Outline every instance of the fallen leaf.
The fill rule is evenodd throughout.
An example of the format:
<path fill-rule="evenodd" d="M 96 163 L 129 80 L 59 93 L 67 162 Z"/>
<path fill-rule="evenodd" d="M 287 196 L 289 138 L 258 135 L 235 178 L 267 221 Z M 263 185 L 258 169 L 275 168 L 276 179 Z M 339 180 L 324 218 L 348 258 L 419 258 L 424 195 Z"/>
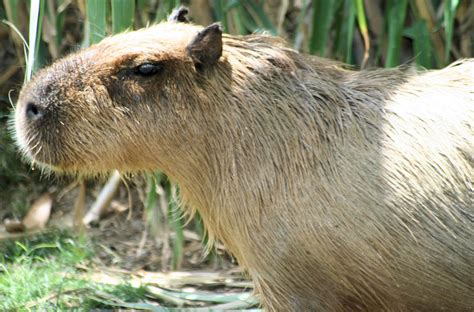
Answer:
<path fill-rule="evenodd" d="M 27 230 L 40 229 L 44 228 L 49 219 L 51 211 L 53 200 L 51 193 L 46 193 L 35 200 L 27 214 L 24 218 L 22 222 L 24 226 Z"/>
<path fill-rule="evenodd" d="M 123 204 L 120 202 L 116 200 L 113 200 L 110 205 L 110 208 L 117 212 L 123 212 L 127 210 L 128 210 L 128 206 Z"/>
<path fill-rule="evenodd" d="M 4 221 L 4 225 L 7 232 L 10 233 L 15 233 L 24 232 L 25 230 L 25 228 L 22 222 L 18 220 L 14 220 L 6 219 Z"/>

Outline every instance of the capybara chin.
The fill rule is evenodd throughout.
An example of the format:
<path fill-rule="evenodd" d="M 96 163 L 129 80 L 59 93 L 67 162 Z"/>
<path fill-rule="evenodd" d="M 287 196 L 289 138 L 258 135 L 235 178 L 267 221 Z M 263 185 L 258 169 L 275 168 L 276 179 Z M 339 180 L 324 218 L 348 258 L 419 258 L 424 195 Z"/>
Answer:
<path fill-rule="evenodd" d="M 160 169 L 179 185 L 187 209 L 199 211 L 211 238 L 222 241 L 252 278 L 263 305 L 269 311 L 468 311 L 474 309 L 474 60 L 464 60 L 438 71 L 387 69 L 353 71 L 336 62 L 299 53 L 286 47 L 280 39 L 258 35 L 240 37 L 223 34 L 216 23 L 205 28 L 187 23 L 182 10 L 168 21 L 148 28 L 111 37 L 94 46 L 71 55 L 40 71 L 21 91 L 15 114 L 16 137 L 21 150 L 32 161 L 57 171 L 98 174 L 114 169 L 130 172 Z"/>

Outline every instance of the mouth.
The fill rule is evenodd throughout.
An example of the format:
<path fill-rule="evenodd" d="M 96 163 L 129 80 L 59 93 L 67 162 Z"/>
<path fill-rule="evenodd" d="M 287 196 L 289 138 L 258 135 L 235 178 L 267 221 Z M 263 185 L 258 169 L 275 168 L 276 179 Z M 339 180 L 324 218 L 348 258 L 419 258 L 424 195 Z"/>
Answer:
<path fill-rule="evenodd" d="M 52 161 L 51 157 L 47 158 L 42 152 L 42 147 L 40 142 L 38 141 L 34 143 L 28 140 L 27 143 L 24 143 L 24 140 L 17 140 L 17 146 L 18 146 L 23 158 L 29 163 L 30 163 L 33 169 L 36 168 L 45 169 L 55 171 L 59 168 L 56 163 Z"/>
<path fill-rule="evenodd" d="M 55 170 L 57 167 L 57 163 L 54 158 L 53 152 L 48 155 L 45 154 L 45 145 L 46 143 L 39 138 L 39 131 L 33 129 L 26 124 L 24 119 L 16 113 L 14 118 L 11 117 L 9 121 L 9 130 L 23 158 L 34 167 L 38 167 L 42 169 Z"/>
<path fill-rule="evenodd" d="M 21 134 L 17 136 L 20 138 L 16 140 L 17 145 L 24 160 L 31 165 L 32 170 L 38 169 L 45 173 L 74 173 L 80 171 L 80 169 L 77 163 L 71 163 L 62 158 L 59 154 L 46 145 L 47 143 L 43 142 L 40 140 L 32 138 L 25 139 L 21 138 Z"/>

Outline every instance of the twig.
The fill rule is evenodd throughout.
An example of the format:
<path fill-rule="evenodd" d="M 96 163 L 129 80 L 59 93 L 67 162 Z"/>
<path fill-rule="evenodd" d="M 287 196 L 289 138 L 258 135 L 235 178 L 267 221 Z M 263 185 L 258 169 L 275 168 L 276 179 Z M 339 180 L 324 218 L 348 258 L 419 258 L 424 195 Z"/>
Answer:
<path fill-rule="evenodd" d="M 77 183 L 79 183 L 79 193 L 77 198 L 76 198 L 74 210 L 74 217 L 73 224 L 76 231 L 81 232 L 83 231 L 84 226 L 81 221 L 82 218 L 84 214 L 85 206 L 85 194 L 86 190 L 84 180 L 81 180 Z"/>
<path fill-rule="evenodd" d="M 100 192 L 96 200 L 88 212 L 84 217 L 82 221 L 84 225 L 89 225 L 91 222 L 98 221 L 105 211 L 109 205 L 111 201 L 117 190 L 121 180 L 121 176 L 118 171 L 114 171 L 114 172 Z"/>

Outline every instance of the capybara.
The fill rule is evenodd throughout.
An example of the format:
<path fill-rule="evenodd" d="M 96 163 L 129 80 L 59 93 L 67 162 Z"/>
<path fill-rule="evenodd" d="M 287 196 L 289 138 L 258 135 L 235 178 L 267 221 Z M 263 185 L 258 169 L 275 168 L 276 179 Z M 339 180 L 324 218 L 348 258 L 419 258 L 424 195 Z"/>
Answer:
<path fill-rule="evenodd" d="M 119 34 L 58 61 L 39 72 L 21 91 L 15 113 L 15 133 L 19 147 L 27 158 L 47 170 L 95 175 L 116 169 L 126 172 L 145 172 L 160 169 L 179 185 L 183 203 L 189 213 L 199 211 L 211 240 L 221 240 L 251 276 L 264 308 L 269 311 L 465 311 L 474 309 L 474 59 L 462 60 L 442 70 L 422 71 L 406 68 L 355 71 L 335 61 L 303 54 L 286 47 L 281 39 L 263 35 L 239 36 L 224 35 L 217 23 L 204 28 L 187 22 L 182 8 L 166 22 L 137 31 Z"/>

